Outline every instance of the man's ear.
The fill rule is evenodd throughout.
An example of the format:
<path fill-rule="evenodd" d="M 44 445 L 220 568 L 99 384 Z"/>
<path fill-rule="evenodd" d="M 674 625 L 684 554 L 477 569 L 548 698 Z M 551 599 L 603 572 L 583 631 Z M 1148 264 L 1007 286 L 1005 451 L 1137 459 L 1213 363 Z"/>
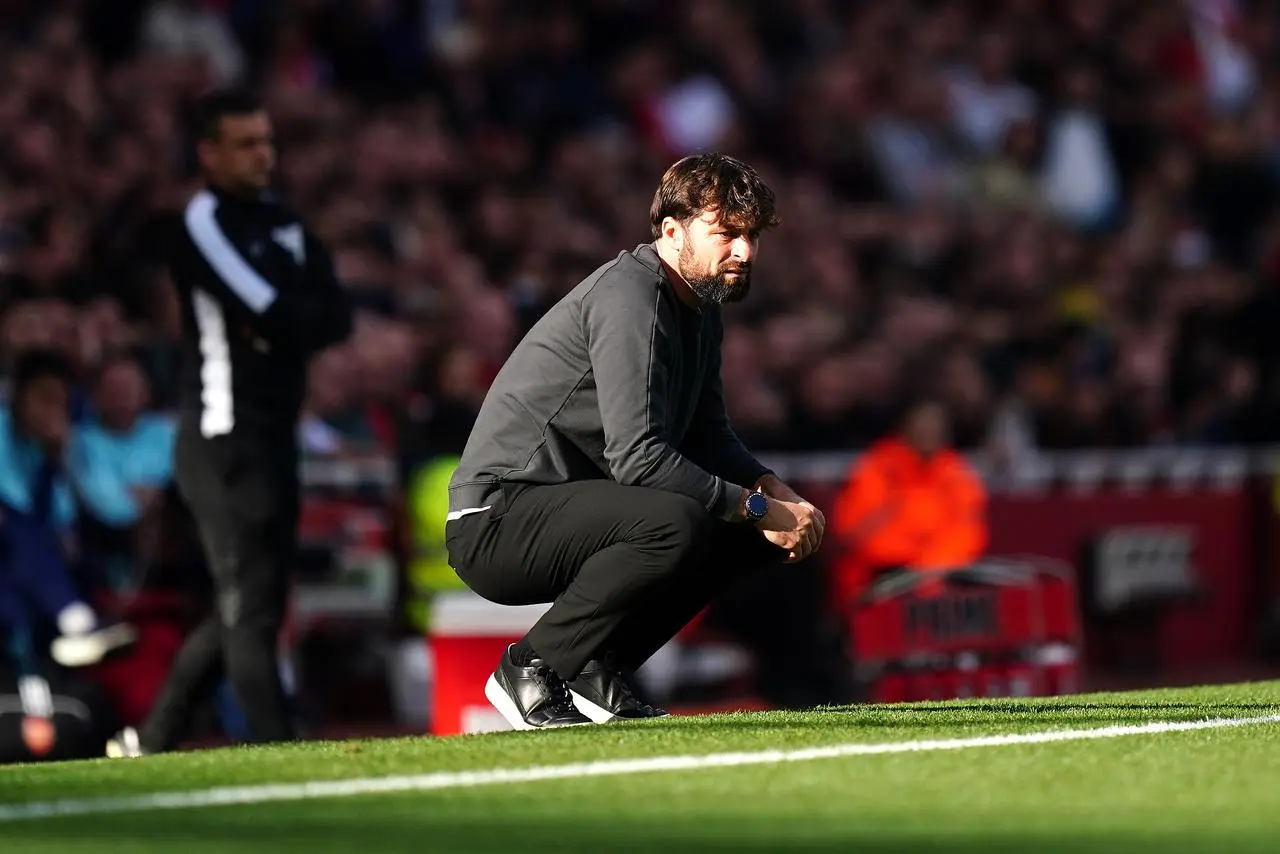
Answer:
<path fill-rule="evenodd" d="M 196 156 L 198 164 L 202 169 L 207 171 L 211 167 L 215 154 L 214 143 L 206 139 L 201 139 L 196 144 Z"/>
<path fill-rule="evenodd" d="M 672 247 L 679 252 L 682 249 L 685 238 L 685 231 L 681 223 L 673 217 L 665 217 L 662 223 L 662 235 L 671 242 Z"/>

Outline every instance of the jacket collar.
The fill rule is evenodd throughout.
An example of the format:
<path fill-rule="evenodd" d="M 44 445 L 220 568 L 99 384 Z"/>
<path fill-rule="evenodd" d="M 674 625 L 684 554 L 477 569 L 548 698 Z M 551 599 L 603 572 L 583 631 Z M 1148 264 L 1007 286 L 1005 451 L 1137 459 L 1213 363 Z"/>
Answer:
<path fill-rule="evenodd" d="M 208 182 L 204 188 L 221 202 L 236 205 L 250 206 L 262 204 L 270 204 L 275 202 L 276 198 L 270 189 L 251 195 L 237 194 Z"/>
<path fill-rule="evenodd" d="M 686 309 L 700 316 L 705 314 L 706 305 L 690 306 L 680 299 L 661 259 L 652 243 L 640 245 L 630 253 L 641 265 L 655 274 L 660 282 L 668 288 L 672 297 L 682 309 Z"/>
<path fill-rule="evenodd" d="M 652 243 L 646 243 L 638 246 L 631 254 L 644 266 L 665 279 L 666 273 L 656 249 Z"/>

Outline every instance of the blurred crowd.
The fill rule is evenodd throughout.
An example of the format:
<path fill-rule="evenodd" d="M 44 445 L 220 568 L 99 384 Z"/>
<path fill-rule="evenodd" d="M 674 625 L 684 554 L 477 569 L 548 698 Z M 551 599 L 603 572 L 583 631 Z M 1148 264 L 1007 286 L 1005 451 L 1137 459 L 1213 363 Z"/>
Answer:
<path fill-rule="evenodd" d="M 354 339 L 317 360 L 303 435 L 314 454 L 353 454 L 397 450 L 409 458 L 459 450 L 489 380 L 528 324 L 597 265 L 649 239 L 648 207 L 657 179 L 671 159 L 697 149 L 723 149 L 756 164 L 778 193 L 784 225 L 764 238 L 751 300 L 733 309 L 723 357 L 727 399 L 738 430 L 758 450 L 858 448 L 882 434 L 905 388 L 944 396 L 960 447 L 1002 451 L 1166 443 L 1270 442 L 1280 437 L 1280 389 L 1274 376 L 1280 232 L 1275 203 L 1280 177 L 1280 16 L 1274 4 L 1244 0 L 792 0 L 71 0 L 3 0 L 0 4 L 0 275 L 4 361 L 37 344 L 63 349 L 87 380 L 104 356 L 127 349 L 144 367 L 155 407 L 172 400 L 177 310 L 160 263 L 159 226 L 195 186 L 182 106 L 209 85 L 251 83 L 268 97 L 282 151 L 281 188 L 327 242 L 362 311 Z"/>
<path fill-rule="evenodd" d="M 211 86 L 250 85 L 265 97 L 276 123 L 282 191 L 325 241 L 360 310 L 353 338 L 315 360 L 301 433 L 307 451 L 319 457 L 393 456 L 409 489 L 391 524 L 397 559 L 419 603 L 457 579 L 442 559 L 440 494 L 492 377 L 530 323 L 597 266 L 651 238 L 647 211 L 659 176 L 675 157 L 718 148 L 755 164 L 777 192 L 783 225 L 763 238 L 750 301 L 729 307 L 722 371 L 729 410 L 746 443 L 760 451 L 862 449 L 889 432 L 903 400 L 941 400 L 956 444 L 996 465 L 1037 449 L 1280 442 L 1280 6 L 1258 0 L 69 0 L 0 0 L 0 380 L 12 385 L 0 432 L 0 502 L 80 535 L 73 549 L 22 534 L 14 513 L 0 523 L 0 616 L 44 642 L 13 604 L 34 591 L 45 605 L 44 629 L 79 666 L 123 612 L 139 631 L 131 657 L 98 673 L 126 721 L 144 713 L 180 639 L 182 620 L 142 597 L 98 608 L 100 591 L 189 584 L 200 550 L 171 490 L 172 423 L 158 414 L 174 404 L 179 312 L 164 266 L 166 228 L 196 187 L 187 105 Z M 17 660 L 38 651 L 19 630 L 4 639 Z M 408 606 L 416 651 L 427 610 Z M 321 655 L 328 675 L 342 656 Z"/>

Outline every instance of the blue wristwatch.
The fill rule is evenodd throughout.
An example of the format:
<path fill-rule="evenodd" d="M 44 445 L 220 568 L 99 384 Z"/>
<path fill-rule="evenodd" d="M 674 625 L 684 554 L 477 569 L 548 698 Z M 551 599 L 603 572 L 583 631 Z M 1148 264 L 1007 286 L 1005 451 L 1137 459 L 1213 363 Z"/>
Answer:
<path fill-rule="evenodd" d="M 757 492 L 753 492 L 746 498 L 745 509 L 745 516 L 747 521 L 753 522 L 757 522 L 766 516 L 769 508 L 769 503 L 767 498 L 763 493 Z"/>

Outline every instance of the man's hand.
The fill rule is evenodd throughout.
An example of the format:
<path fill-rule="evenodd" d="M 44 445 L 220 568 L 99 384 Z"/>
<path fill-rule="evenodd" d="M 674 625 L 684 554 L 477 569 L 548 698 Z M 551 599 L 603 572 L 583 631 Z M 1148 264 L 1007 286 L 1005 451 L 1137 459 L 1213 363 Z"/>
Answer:
<path fill-rule="evenodd" d="M 789 486 L 774 474 L 766 474 L 759 479 L 753 488 L 772 498 L 791 503 L 804 503 L 803 499 Z"/>
<path fill-rule="evenodd" d="M 825 522 L 818 510 L 808 503 L 793 503 L 774 498 L 770 500 L 768 514 L 756 524 L 770 542 L 788 552 L 788 562 L 793 563 L 803 560 L 814 552 L 820 545 Z"/>
<path fill-rule="evenodd" d="M 825 516 L 819 508 L 807 501 L 803 500 L 799 502 L 801 506 L 809 508 L 812 512 L 814 516 L 814 521 L 818 534 L 819 546 L 825 533 Z"/>
<path fill-rule="evenodd" d="M 816 533 L 816 537 L 813 547 L 808 553 L 815 551 L 821 544 L 825 531 L 825 516 L 820 510 L 800 496 L 776 475 L 768 474 L 760 478 L 755 488 L 773 499 L 771 505 L 781 502 L 807 508 L 812 517 L 811 522 Z M 777 545 L 782 545 L 771 538 L 767 530 L 765 536 Z M 801 559 L 793 557 L 793 561 Z"/>

